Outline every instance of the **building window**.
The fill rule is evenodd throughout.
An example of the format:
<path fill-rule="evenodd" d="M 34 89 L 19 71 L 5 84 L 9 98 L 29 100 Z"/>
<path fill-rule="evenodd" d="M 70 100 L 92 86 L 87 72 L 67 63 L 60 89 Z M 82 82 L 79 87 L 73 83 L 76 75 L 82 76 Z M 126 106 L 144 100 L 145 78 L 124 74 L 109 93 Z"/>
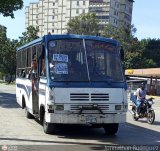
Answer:
<path fill-rule="evenodd" d="M 116 15 L 116 11 L 114 11 L 114 15 Z"/>
<path fill-rule="evenodd" d="M 53 6 L 55 6 L 55 3 L 53 3 Z"/>
<path fill-rule="evenodd" d="M 85 5 L 85 1 L 83 1 L 83 5 Z"/>
<path fill-rule="evenodd" d="M 83 9 L 83 13 L 85 13 L 85 9 Z"/>
<path fill-rule="evenodd" d="M 52 16 L 52 19 L 54 19 L 54 16 Z"/>
<path fill-rule="evenodd" d="M 79 1 L 77 1 L 77 6 L 79 6 Z"/>
<path fill-rule="evenodd" d="M 107 2 L 107 5 L 110 5 L 110 2 Z"/>
<path fill-rule="evenodd" d="M 52 29 L 52 33 L 54 33 L 54 29 Z"/>
<path fill-rule="evenodd" d="M 79 9 L 76 9 L 76 14 L 79 14 Z"/>
<path fill-rule="evenodd" d="M 132 8 L 129 8 L 129 13 L 132 13 Z"/>

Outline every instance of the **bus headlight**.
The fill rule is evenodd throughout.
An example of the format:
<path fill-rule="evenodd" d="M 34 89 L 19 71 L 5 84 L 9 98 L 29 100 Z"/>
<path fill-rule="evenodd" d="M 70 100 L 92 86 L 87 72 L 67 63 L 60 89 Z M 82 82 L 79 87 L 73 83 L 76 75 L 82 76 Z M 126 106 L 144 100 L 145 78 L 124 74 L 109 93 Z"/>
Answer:
<path fill-rule="evenodd" d="M 47 109 L 49 113 L 54 113 L 54 103 L 51 102 L 47 104 Z"/>
<path fill-rule="evenodd" d="M 121 105 L 115 105 L 115 110 L 121 110 Z"/>

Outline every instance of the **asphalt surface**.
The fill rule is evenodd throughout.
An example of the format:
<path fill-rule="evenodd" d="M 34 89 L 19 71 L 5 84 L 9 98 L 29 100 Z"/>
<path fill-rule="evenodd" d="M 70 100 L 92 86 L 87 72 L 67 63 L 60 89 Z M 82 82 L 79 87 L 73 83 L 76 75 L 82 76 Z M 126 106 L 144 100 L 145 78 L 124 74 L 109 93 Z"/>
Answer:
<path fill-rule="evenodd" d="M 157 145 L 160 145 L 160 100 L 156 99 L 153 107 L 155 110 L 156 116 L 155 121 L 153 125 L 149 125 L 146 121 L 146 119 L 141 119 L 138 121 L 134 121 L 129 111 L 127 117 L 127 122 L 120 125 L 119 130 L 117 134 L 113 136 L 109 136 L 105 135 L 104 130 L 101 128 L 97 129 L 93 129 L 84 127 L 73 127 L 69 126 L 65 127 L 59 129 L 58 133 L 55 135 L 50 135 L 44 134 L 43 129 L 39 122 L 33 119 L 29 119 L 25 118 L 24 110 L 22 110 L 16 102 L 15 93 L 15 85 L 10 86 L 2 84 L 4 85 L 0 85 L 0 149 L 7 146 L 8 150 L 41 150 L 45 151 L 50 150 L 59 150 L 57 151 L 65 150 L 69 151 L 75 150 L 79 151 L 98 150 L 106 150 L 111 149 L 109 145 L 126 145 L 131 146 L 133 150 L 139 149 L 148 150 L 148 148 L 136 148 L 135 144 L 139 146 L 142 145 L 154 145 L 154 150 L 160 150 Z M 130 105 L 129 108 L 130 111 Z"/>

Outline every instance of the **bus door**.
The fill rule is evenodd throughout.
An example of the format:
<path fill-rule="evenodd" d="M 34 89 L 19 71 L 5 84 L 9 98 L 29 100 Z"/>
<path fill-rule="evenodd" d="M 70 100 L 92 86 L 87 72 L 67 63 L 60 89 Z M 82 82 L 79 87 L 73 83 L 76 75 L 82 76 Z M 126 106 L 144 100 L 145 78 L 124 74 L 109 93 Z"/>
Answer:
<path fill-rule="evenodd" d="M 46 86 L 47 82 L 46 73 L 46 65 L 45 52 L 45 48 L 42 46 L 41 46 L 38 51 L 38 66 L 39 82 L 38 84 L 39 88 L 39 92 L 38 90 L 39 94 L 38 94 L 39 96 L 39 104 L 45 104 L 46 92 Z"/>
<path fill-rule="evenodd" d="M 38 67 L 38 63 L 37 50 L 37 46 L 33 46 L 35 47 L 32 47 L 32 56 L 31 71 L 31 75 L 32 91 L 32 106 L 33 114 L 38 114 L 39 110 L 38 105 L 39 107 L 39 96 L 38 98 L 39 94 L 38 96 L 39 90 L 39 84 L 38 86 L 39 80 Z"/>

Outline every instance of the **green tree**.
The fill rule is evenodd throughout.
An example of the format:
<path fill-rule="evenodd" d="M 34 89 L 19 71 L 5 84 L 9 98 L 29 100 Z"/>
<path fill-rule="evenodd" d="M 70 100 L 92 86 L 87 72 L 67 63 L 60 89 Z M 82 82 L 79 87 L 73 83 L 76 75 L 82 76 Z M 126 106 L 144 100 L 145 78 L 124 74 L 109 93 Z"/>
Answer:
<path fill-rule="evenodd" d="M 0 67 L 1 71 L 7 75 L 10 75 L 9 83 L 11 82 L 13 74 L 14 76 L 16 72 L 16 49 L 18 45 L 18 40 L 13 40 L 7 39 L 4 45 L 1 50 L 0 63 L 1 64 Z"/>
<path fill-rule="evenodd" d="M 68 22 L 68 29 L 67 29 L 69 33 L 76 34 L 92 35 L 96 35 L 98 33 L 99 27 L 98 21 L 96 17 L 96 14 L 92 13 L 88 13 L 86 14 L 82 14 L 79 16 L 75 17 Z"/>
<path fill-rule="evenodd" d="M 16 49 L 18 44 L 18 40 L 11 40 L 6 37 L 6 32 L 7 28 L 3 26 L 0 25 L 0 55 L 1 53 L 0 58 L 0 72 L 7 75 L 10 75 L 10 79 L 9 82 L 11 82 L 12 76 L 15 75 L 16 69 Z"/>
<path fill-rule="evenodd" d="M 39 30 L 39 28 L 37 27 L 29 26 L 28 28 L 27 26 L 27 31 L 22 33 L 23 36 L 18 38 L 20 38 L 20 45 L 23 45 L 35 39 L 39 38 L 38 34 Z"/>
<path fill-rule="evenodd" d="M 0 46 L 2 47 L 4 42 L 5 42 L 7 38 L 6 33 L 7 28 L 4 26 L 0 25 Z"/>
<path fill-rule="evenodd" d="M 14 11 L 21 9 L 22 9 L 23 5 L 23 0 L 1 0 L 0 3 L 0 14 L 1 14 L 6 17 L 9 16 L 12 18 L 14 18 Z"/>
<path fill-rule="evenodd" d="M 134 36 L 136 32 L 136 27 L 135 29 L 134 25 L 133 25 L 128 28 L 116 28 L 111 25 L 108 25 L 105 29 L 103 33 L 103 36 L 110 38 L 112 38 L 118 40 L 123 47 L 125 56 L 125 60 L 124 62 L 125 68 L 141 68 L 142 63 L 142 53 L 140 45 L 140 43 L 136 37 Z"/>
<path fill-rule="evenodd" d="M 5 44 L 7 39 L 6 32 L 6 27 L 1 25 L 0 26 L 0 53 L 3 53 L 3 49 L 4 45 Z M 3 67 L 1 61 L 0 64 L 0 72 L 2 77 L 4 74 L 2 70 L 3 70 Z M 1 54 L 0 56 L 0 60 L 2 60 Z"/>
<path fill-rule="evenodd" d="M 160 56 L 160 39 L 144 39 L 142 40 L 141 41 L 141 45 L 143 45 L 143 57 L 146 58 L 147 62 L 143 65 L 145 66 L 150 67 L 160 67 L 160 58 L 159 60 Z"/>

